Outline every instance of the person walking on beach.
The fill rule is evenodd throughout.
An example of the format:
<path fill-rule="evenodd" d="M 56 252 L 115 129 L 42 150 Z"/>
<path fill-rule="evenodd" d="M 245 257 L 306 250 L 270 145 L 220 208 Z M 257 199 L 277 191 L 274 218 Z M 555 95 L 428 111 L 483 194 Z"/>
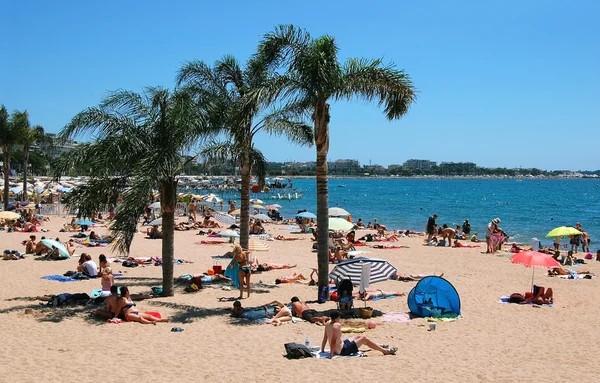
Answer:
<path fill-rule="evenodd" d="M 435 214 L 432 216 L 430 216 L 427 222 L 426 227 L 426 231 L 427 237 L 426 242 L 427 242 L 431 241 L 436 229 L 436 220 L 438 216 L 439 215 Z"/>
<path fill-rule="evenodd" d="M 192 200 L 188 205 L 188 215 L 191 219 L 192 217 L 193 222 L 196 222 L 196 206 L 194 202 Z"/>
<path fill-rule="evenodd" d="M 333 311 L 330 315 L 330 321 L 325 327 L 324 334 L 321 346 L 321 352 L 325 352 L 326 345 L 329 344 L 330 352 L 329 358 L 331 359 L 335 355 L 347 356 L 355 354 L 359 352 L 359 347 L 365 345 L 374 350 L 380 351 L 385 355 L 395 355 L 397 348 L 383 348 L 365 336 L 363 335 L 356 335 L 342 341 L 342 334 L 340 320 L 340 311 Z"/>

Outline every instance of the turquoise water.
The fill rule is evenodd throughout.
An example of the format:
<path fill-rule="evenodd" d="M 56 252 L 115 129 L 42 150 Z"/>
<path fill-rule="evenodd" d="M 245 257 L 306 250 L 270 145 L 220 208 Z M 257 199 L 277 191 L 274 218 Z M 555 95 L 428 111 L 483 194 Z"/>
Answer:
<path fill-rule="evenodd" d="M 361 217 L 365 224 L 375 218 L 390 229 L 411 229 L 422 232 L 428 217 L 436 212 L 439 216 L 438 225 L 446 223 L 450 226 L 460 224 L 467 218 L 471 222 L 472 231 L 484 236 L 486 224 L 495 217 L 501 218 L 501 227 L 516 241 L 528 242 L 534 237 L 541 239 L 543 243 L 549 244 L 553 241 L 544 237 L 552 228 L 563 225 L 574 226 L 576 222 L 581 222 L 583 228 L 590 234 L 593 249 L 596 243 L 600 243 L 600 184 L 598 180 L 586 179 L 494 179 L 488 180 L 474 179 L 330 179 L 329 184 L 329 195 L 330 207 L 338 206 L 350 211 L 355 221 Z M 293 216 L 299 209 L 306 209 L 314 213 L 316 209 L 316 181 L 312 179 L 296 179 L 293 186 L 304 191 L 304 198 L 293 201 L 272 200 L 265 203 L 276 202 L 283 206 L 280 210 L 285 217 Z"/>

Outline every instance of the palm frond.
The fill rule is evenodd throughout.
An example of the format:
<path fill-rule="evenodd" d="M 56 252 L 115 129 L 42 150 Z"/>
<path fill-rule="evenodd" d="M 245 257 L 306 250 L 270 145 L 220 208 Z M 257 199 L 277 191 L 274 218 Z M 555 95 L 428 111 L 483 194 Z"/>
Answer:
<path fill-rule="evenodd" d="M 115 212 L 115 217 L 110 227 L 111 234 L 113 234 L 115 240 L 113 247 L 122 254 L 129 254 L 132 241 L 137 230 L 138 221 L 148 203 L 148 198 L 153 189 L 157 187 L 157 183 L 155 179 L 139 175 L 135 180 L 131 188 L 124 192 L 123 197 L 123 201 L 118 207 Z"/>
<path fill-rule="evenodd" d="M 296 57 L 301 50 L 312 40 L 310 35 L 306 30 L 290 25 L 278 25 L 275 30 L 264 35 L 257 49 L 256 53 L 251 59 L 258 65 L 268 66 L 272 69 L 278 68 L 284 65 Z"/>
<path fill-rule="evenodd" d="M 335 95 L 335 99 L 350 99 L 357 95 L 367 101 L 377 100 L 379 106 L 384 106 L 386 116 L 389 120 L 399 118 L 408 112 L 409 108 L 416 99 L 416 90 L 409 76 L 402 70 L 397 69 L 393 64 L 383 65 L 381 59 L 370 60 L 364 59 L 349 59 L 345 64 L 343 68 L 343 84 Z"/>
<path fill-rule="evenodd" d="M 250 150 L 250 166 L 252 170 L 256 176 L 258 180 L 259 187 L 262 189 L 263 185 L 264 186 L 268 165 L 267 161 L 262 152 L 254 147 Z"/>

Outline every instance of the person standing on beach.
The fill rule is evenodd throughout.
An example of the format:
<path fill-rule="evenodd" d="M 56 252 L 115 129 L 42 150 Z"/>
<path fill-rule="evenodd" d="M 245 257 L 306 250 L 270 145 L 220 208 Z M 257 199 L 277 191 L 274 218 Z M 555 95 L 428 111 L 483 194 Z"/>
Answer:
<path fill-rule="evenodd" d="M 495 245 L 492 244 L 492 236 L 497 233 L 499 232 L 498 225 L 500 223 L 500 219 L 499 218 L 495 218 L 487 225 L 486 232 L 486 244 L 487 246 L 486 253 L 493 253 L 495 250 Z"/>
<path fill-rule="evenodd" d="M 196 206 L 194 202 L 193 201 L 190 201 L 189 205 L 188 203 L 188 215 L 191 219 L 192 217 L 193 222 L 196 222 Z"/>
<path fill-rule="evenodd" d="M 468 239 L 469 237 L 470 239 L 471 226 L 467 218 L 465 220 L 462 225 L 462 230 L 464 234 L 464 238 Z"/>
<path fill-rule="evenodd" d="M 432 216 L 430 216 L 427 222 L 426 227 L 426 231 L 427 237 L 426 242 L 432 241 L 431 240 L 435 232 L 437 226 L 436 224 L 436 220 L 438 217 L 437 213 Z"/>

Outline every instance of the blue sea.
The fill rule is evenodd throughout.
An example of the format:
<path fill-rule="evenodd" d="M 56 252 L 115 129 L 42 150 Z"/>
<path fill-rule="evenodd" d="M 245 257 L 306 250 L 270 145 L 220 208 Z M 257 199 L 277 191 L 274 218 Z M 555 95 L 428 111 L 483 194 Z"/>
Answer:
<path fill-rule="evenodd" d="M 438 225 L 446 224 L 450 226 L 461 225 L 465 219 L 469 219 L 473 231 L 484 237 L 486 224 L 495 217 L 501 218 L 501 227 L 516 241 L 529 243 L 534 236 L 549 246 L 553 240 L 544 237 L 550 230 L 558 226 L 574 226 L 578 221 L 591 237 L 593 249 L 600 243 L 600 181 L 590 179 L 401 179 L 360 178 L 356 179 L 329 179 L 329 207 L 342 207 L 351 213 L 355 222 L 359 217 L 366 223 L 375 219 L 390 229 L 410 229 L 423 232 L 427 218 L 436 212 Z M 284 217 L 293 216 L 300 208 L 316 213 L 316 181 L 312 179 L 295 179 L 293 187 L 303 191 L 304 197 L 298 200 L 269 200 L 264 203 L 279 203 Z"/>

